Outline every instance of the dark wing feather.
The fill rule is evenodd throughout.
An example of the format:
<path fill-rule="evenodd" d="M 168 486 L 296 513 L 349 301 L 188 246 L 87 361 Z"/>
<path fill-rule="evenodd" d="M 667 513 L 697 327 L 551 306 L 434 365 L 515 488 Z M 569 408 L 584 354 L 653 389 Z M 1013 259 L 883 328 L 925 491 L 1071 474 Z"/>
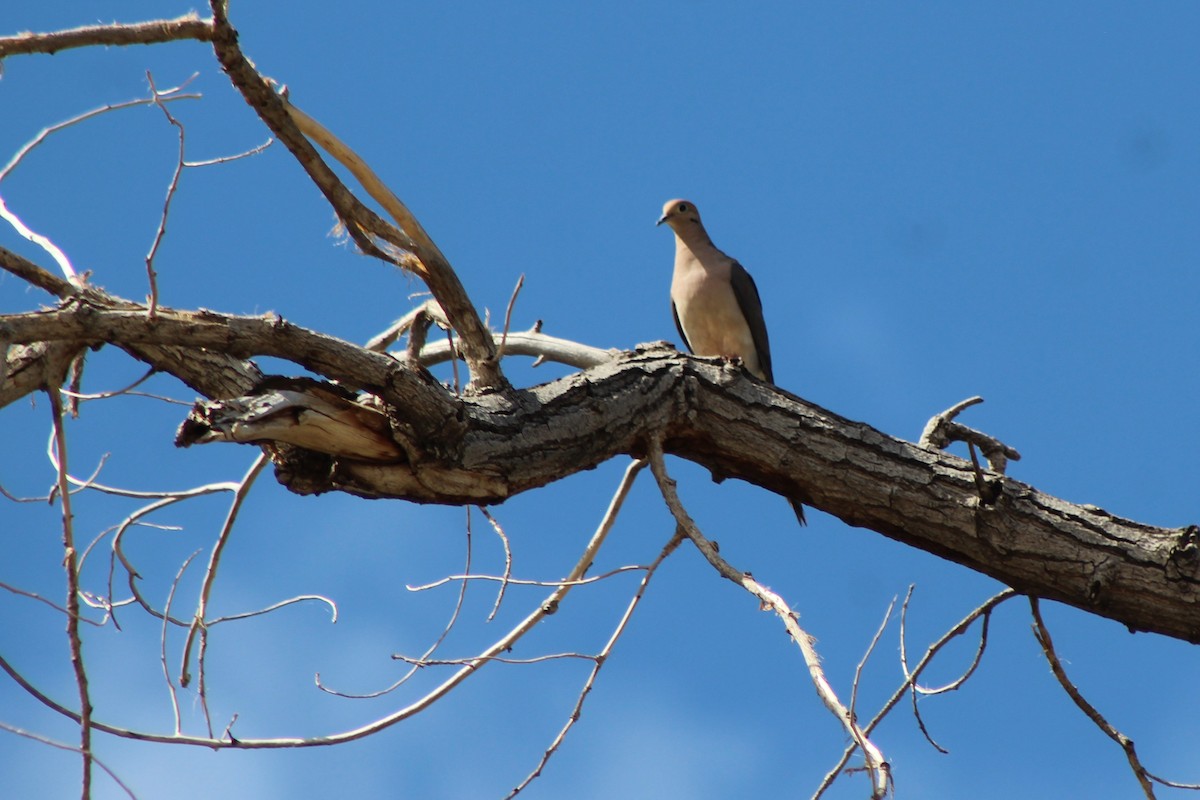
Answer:
<path fill-rule="evenodd" d="M 671 307 L 672 313 L 675 324 L 680 337 L 686 349 L 690 352 L 694 352 L 687 338 L 679 318 L 678 312 L 675 304 L 672 300 Z"/>
<path fill-rule="evenodd" d="M 741 264 L 735 261 L 731 265 L 731 284 L 740 309 L 749 327 L 755 346 L 759 363 L 768 382 L 774 383 L 769 341 L 762 309 L 761 299 L 753 279 Z"/>

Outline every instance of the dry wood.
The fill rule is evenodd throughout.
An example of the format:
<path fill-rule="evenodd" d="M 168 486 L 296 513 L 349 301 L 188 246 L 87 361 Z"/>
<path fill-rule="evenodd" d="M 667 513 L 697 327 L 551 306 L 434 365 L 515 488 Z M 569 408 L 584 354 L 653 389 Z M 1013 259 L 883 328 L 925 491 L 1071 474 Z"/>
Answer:
<path fill-rule="evenodd" d="M 665 451 L 709 467 L 716 478 L 738 477 L 820 509 L 854 526 L 865 527 L 985 573 L 1025 593 L 1059 600 L 1122 622 L 1132 630 L 1153 631 L 1193 642 L 1200 641 L 1200 553 L 1195 526 L 1166 529 L 1120 519 L 1092 506 L 1073 505 L 999 473 L 986 473 L 997 490 L 995 503 L 980 503 L 972 463 L 945 453 L 894 438 L 867 425 L 847 420 L 780 390 L 746 379 L 737 368 L 655 347 L 629 353 L 575 375 L 533 388 L 458 398 L 419 367 L 273 318 L 249 318 L 161 309 L 153 323 L 136 310 L 107 309 L 76 299 L 60 310 L 0 317 L 0 341 L 18 344 L 46 341 L 79 345 L 112 342 L 213 397 L 224 397 L 232 382 L 246 395 L 255 383 L 250 356 L 269 355 L 290 359 L 351 389 L 370 391 L 383 402 L 395 439 L 408 457 L 400 464 L 367 464 L 283 448 L 275 456 L 278 478 L 296 492 L 344 491 L 363 496 L 400 498 L 425 503 L 496 503 L 624 454 L 642 455 L 648 436 L 662 431 Z M 198 354 L 229 360 L 225 374 L 197 374 L 189 359 Z"/>

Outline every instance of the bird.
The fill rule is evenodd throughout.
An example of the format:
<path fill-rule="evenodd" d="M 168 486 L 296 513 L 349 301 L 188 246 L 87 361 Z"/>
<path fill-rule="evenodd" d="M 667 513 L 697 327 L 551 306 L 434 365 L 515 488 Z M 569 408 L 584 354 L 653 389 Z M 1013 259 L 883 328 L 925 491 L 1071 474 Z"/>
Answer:
<path fill-rule="evenodd" d="M 674 321 L 685 346 L 694 355 L 738 358 L 752 376 L 774 385 L 770 345 L 760 296 L 753 278 L 743 266 L 714 245 L 703 224 L 695 203 L 684 199 L 673 199 L 664 204 L 658 225 L 669 225 L 675 236 L 675 262 L 670 294 Z M 806 524 L 803 506 L 795 500 L 789 500 L 801 525 Z"/>

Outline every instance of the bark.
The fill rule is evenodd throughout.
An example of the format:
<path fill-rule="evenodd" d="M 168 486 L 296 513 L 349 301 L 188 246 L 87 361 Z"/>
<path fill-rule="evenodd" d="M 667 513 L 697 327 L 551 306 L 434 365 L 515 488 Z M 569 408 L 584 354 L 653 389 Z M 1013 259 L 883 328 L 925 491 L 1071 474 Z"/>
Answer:
<path fill-rule="evenodd" d="M 344 398 L 348 413 L 318 415 L 322 425 L 338 419 L 352 435 L 379 437 L 386 421 L 397 447 L 376 460 L 340 457 L 294 446 L 321 439 L 287 439 L 286 426 L 273 425 L 259 436 L 229 433 L 225 439 L 269 444 L 280 481 L 301 494 L 331 491 L 439 504 L 493 504 L 622 455 L 641 456 L 651 435 L 662 433 L 665 451 L 708 467 L 716 480 L 737 477 L 986 574 L 1022 592 L 1061 601 L 1124 623 L 1132 630 L 1156 632 L 1193 642 L 1200 641 L 1200 553 L 1196 528 L 1164 529 L 1117 518 L 1097 508 L 1069 503 L 944 452 L 897 439 L 748 377 L 736 365 L 685 356 L 660 345 L 620 354 L 582 372 L 536 387 L 456 396 L 418 365 L 307 330 L 275 318 L 252 318 L 159 309 L 154 320 L 130 308 L 103 308 L 93 296 L 72 298 L 58 310 L 0 317 L 0 341 L 45 347 L 47 355 L 109 341 L 221 402 L 202 404 L 197 411 L 211 428 L 198 441 L 222 440 L 222 429 L 210 423 L 223 413 L 228 424 L 251 424 L 264 392 L 278 390 L 278 383 L 261 382 L 249 358 L 261 354 L 285 358 L 338 382 L 342 389 L 313 388 L 323 404 Z M 10 403 L 18 393 L 10 380 L 3 398 Z M 10 347 L 10 373 L 15 352 L 28 358 L 29 349 Z M 211 366 L 195 370 L 197 357 Z M 365 392 L 357 401 L 346 389 Z M 239 418 L 236 402 L 248 410 Z M 303 383 L 288 388 L 303 394 Z"/>

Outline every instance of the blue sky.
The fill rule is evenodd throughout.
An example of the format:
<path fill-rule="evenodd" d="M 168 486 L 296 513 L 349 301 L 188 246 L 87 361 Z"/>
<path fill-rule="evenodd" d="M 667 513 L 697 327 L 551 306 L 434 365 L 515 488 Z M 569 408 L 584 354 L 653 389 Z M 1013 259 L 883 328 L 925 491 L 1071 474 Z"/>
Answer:
<path fill-rule="evenodd" d="M 931 415 L 974 393 L 987 399 L 963 418 L 1022 451 L 1009 474 L 1055 495 L 1158 526 L 1196 523 L 1197 372 L 1200 241 L 1200 7 L 1183 3 L 746 4 L 482 5 L 258 2 L 232 4 L 246 54 L 361 154 L 414 210 L 455 266 L 474 301 L 500 318 L 519 274 L 526 275 L 513 323 L 605 348 L 676 337 L 667 302 L 673 244 L 654 224 L 663 200 L 682 195 L 698 202 L 715 242 L 751 270 L 763 295 L 779 385 L 835 412 L 913 440 Z M 528 798 L 808 796 L 841 752 L 844 735 L 819 703 L 779 625 L 684 547 L 663 566 L 568 739 Z M 389 654 L 422 649 L 450 613 L 454 591 L 413 595 L 402 588 L 462 569 L 464 512 L 342 497 L 294 498 L 264 476 L 222 565 L 214 603 L 225 614 L 311 591 L 337 599 L 339 622 L 315 603 L 214 631 L 210 667 L 213 712 L 243 736 L 336 733 L 408 703 L 409 696 L 350 702 L 318 693 L 312 675 L 350 692 L 375 691 L 399 674 Z M 327 750 L 219 753 L 98 738 L 98 752 L 142 798 L 383 796 L 500 797 L 531 769 L 570 711 L 587 665 L 490 667 L 428 712 L 369 740 Z M 281 147 L 254 159 L 185 173 L 158 266 L 163 304 L 282 316 L 353 341 L 365 341 L 409 308 L 421 285 L 336 243 L 329 208 Z M 1015 600 L 997 611 L 985 663 L 964 690 L 922 705 L 933 736 L 952 753 L 936 754 L 901 709 L 877 732 L 902 797 L 1137 797 L 1122 753 L 1087 722 L 1054 683 L 1030 633 L 1027 604 Z M 787 597 L 816 637 L 833 686 L 847 696 L 854 669 L 891 599 L 915 582 L 910 647 L 929 641 L 1000 587 L 992 580 L 818 513 L 799 531 L 784 500 L 737 481 L 714 486 L 698 467 L 670 462 L 690 511 L 729 559 Z M 0 186 L 6 202 L 109 290 L 138 299 L 146 294 L 144 265 L 175 156 L 175 133 L 155 109 L 113 113 L 54 137 Z M 5 159 L 46 124 L 145 93 L 147 69 L 161 88 L 195 78 L 203 100 L 175 104 L 193 160 L 227 155 L 263 142 L 266 131 L 226 84 L 206 45 L 182 43 L 9 59 L 0 86 L 0 157 Z M 1160 775 L 1196 782 L 1196 648 L 1047 603 L 1043 611 L 1072 677 Z M 246 447 L 171 448 L 183 408 L 137 398 L 89 405 L 71 428 L 72 461 L 82 474 L 107 452 L 106 482 L 148 490 L 239 478 L 255 454 Z M 494 509 L 513 542 L 516 575 L 549 578 L 565 573 L 598 520 L 625 465 L 617 461 Z M 124 725 L 171 730 L 156 624 L 130 612 L 87 641 L 98 716 Z M 61 618 L 28 600 L 0 594 L 0 650 L 57 699 L 74 698 Z M 0 581 L 59 598 L 63 592 L 55 508 L 0 504 Z M 226 501 L 213 498 L 156 517 L 182 531 L 139 531 L 135 545 L 150 592 L 163 599 L 183 558 L 211 544 Z M 526 641 L 522 654 L 601 647 L 634 587 L 630 578 L 573 597 Z M 53 478 L 43 455 L 49 420 L 45 399 L 0 410 L 0 483 L 20 495 L 43 494 Z M 10 735 L 0 735 L 0 771 L 14 797 L 72 797 L 79 759 Z M 4 15 L 3 33 L 175 16 L 190 6 L 129 1 L 109 7 L 29 3 Z M 671 521 L 644 475 L 598 566 L 648 562 L 671 534 Z M 514 591 L 489 625 L 490 589 L 473 589 L 448 655 L 467 655 L 525 614 L 543 594 Z M 66 741 L 77 735 L 6 680 L 0 682 L 0 719 Z M 873 708 L 901 681 L 894 622 L 866 670 L 859 708 Z M 90 541 L 135 506 L 87 495 L 77 500 L 81 537 Z M 92 356 L 87 389 L 115 389 L 142 369 L 107 350 Z M 48 298 L 0 275 L 0 312 L 30 310 Z M 482 572 L 501 569 L 501 550 L 475 515 L 475 561 Z M 512 363 L 509 375 L 524 385 L 553 379 L 565 370 Z M 929 681 L 948 680 L 970 659 L 967 645 L 948 651 Z M 46 256 L 3 227 L 0 244 L 52 267 Z M 862 776 L 848 776 L 828 797 L 864 797 Z M 189 390 L 162 378 L 153 389 L 190 402 Z M 99 589 L 107 571 L 99 558 L 84 576 Z M 194 598 L 199 575 L 193 567 L 179 591 Z M 184 723 L 198 731 L 199 712 L 187 697 Z M 112 783 L 98 778 L 97 797 L 119 797 Z"/>

